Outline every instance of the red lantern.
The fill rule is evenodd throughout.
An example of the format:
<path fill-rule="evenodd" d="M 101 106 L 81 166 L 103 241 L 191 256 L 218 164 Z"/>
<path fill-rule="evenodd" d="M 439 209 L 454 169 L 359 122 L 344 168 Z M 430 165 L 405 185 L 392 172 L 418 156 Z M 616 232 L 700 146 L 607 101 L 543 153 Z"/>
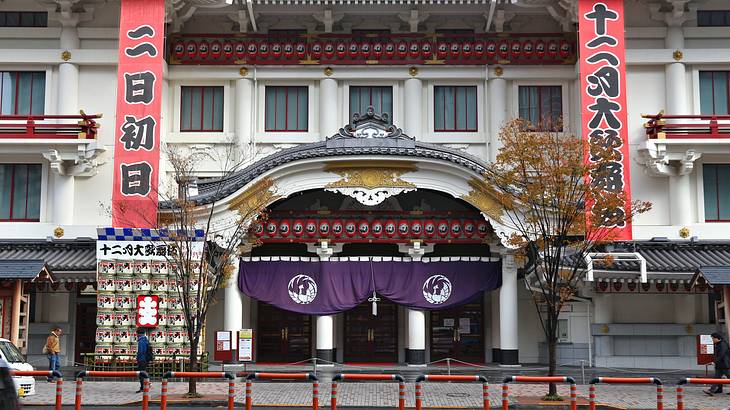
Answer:
<path fill-rule="evenodd" d="M 210 50 L 209 45 L 206 41 L 201 41 L 198 45 L 198 54 L 201 59 L 203 59 L 207 58 Z"/>
<path fill-rule="evenodd" d="M 656 282 L 658 283 L 655 283 L 655 288 L 656 286 L 657 291 L 662 292 L 663 292 L 665 288 L 665 284 L 660 282 Z"/>
<path fill-rule="evenodd" d="M 237 59 L 241 60 L 245 58 L 246 56 L 246 50 L 247 48 L 245 43 L 243 42 L 236 42 L 234 48 L 234 52 Z"/>
<path fill-rule="evenodd" d="M 174 44 L 173 50 L 173 54 L 177 59 L 181 59 L 184 57 L 185 53 L 185 44 L 179 41 Z"/>
<path fill-rule="evenodd" d="M 437 45 L 436 51 L 436 55 L 438 59 L 445 59 L 448 54 L 448 52 L 449 48 L 448 43 L 442 42 L 438 42 Z"/>
<path fill-rule="evenodd" d="M 215 59 L 219 59 L 221 55 L 222 51 L 222 46 L 220 42 L 216 40 L 216 41 L 212 42 L 210 46 L 210 53 L 212 58 Z"/>
<path fill-rule="evenodd" d="M 279 43 L 273 43 L 271 46 L 271 54 L 273 58 L 278 59 L 280 58 L 283 52 L 282 45 Z"/>
<path fill-rule="evenodd" d="M 429 41 L 425 41 L 421 43 L 421 53 L 424 59 L 428 59 L 432 57 L 433 53 L 433 50 L 432 45 Z"/>
<path fill-rule="evenodd" d="M 407 220 L 403 219 L 398 222 L 398 233 L 399 237 L 404 238 L 408 236 L 410 231 L 410 226 Z"/>
<path fill-rule="evenodd" d="M 535 53 L 538 58 L 542 58 L 545 56 L 546 50 L 546 45 L 544 41 L 542 40 L 537 40 L 535 43 Z"/>
<path fill-rule="evenodd" d="M 449 233 L 450 229 L 449 223 L 445 220 L 439 220 L 437 224 L 437 232 L 438 236 L 442 238 L 446 237 Z"/>
<path fill-rule="evenodd" d="M 349 44 L 348 49 L 348 56 L 352 59 L 357 59 L 360 53 L 360 48 L 357 42 L 353 41 L 352 40 Z"/>
<path fill-rule="evenodd" d="M 396 54 L 398 58 L 403 59 L 408 55 L 408 44 L 404 41 L 402 41 L 397 44 L 396 50 Z"/>
<path fill-rule="evenodd" d="M 304 228 L 305 233 L 308 237 L 312 237 L 316 236 L 318 229 L 317 223 L 314 219 L 310 219 L 306 221 Z"/>
<path fill-rule="evenodd" d="M 395 221 L 391 220 L 387 220 L 385 223 L 385 227 L 384 232 L 385 230 L 385 235 L 389 238 L 391 238 L 395 236 L 397 229 L 397 227 Z"/>
<path fill-rule="evenodd" d="M 196 45 L 198 44 L 193 41 L 189 41 L 186 45 L 186 49 L 187 57 L 190 58 L 195 58 L 197 54 L 198 46 Z"/>
<path fill-rule="evenodd" d="M 409 56 L 414 59 L 417 58 L 420 54 L 421 50 L 420 45 L 418 41 L 413 41 L 409 43 Z"/>
<path fill-rule="evenodd" d="M 608 288 L 608 282 L 602 281 L 598 283 L 598 289 L 603 292 L 605 292 Z"/>
<path fill-rule="evenodd" d="M 413 238 L 418 238 L 422 236 L 423 234 L 423 224 L 421 220 L 413 220 L 411 223 L 410 231 Z"/>
<path fill-rule="evenodd" d="M 474 43 L 474 50 L 473 54 L 475 58 L 480 59 L 484 58 L 485 52 L 485 45 L 483 41 L 478 41 Z"/>
<path fill-rule="evenodd" d="M 319 233 L 321 237 L 325 237 L 329 236 L 330 232 L 330 224 L 328 220 L 320 220 L 319 225 Z"/>
<path fill-rule="evenodd" d="M 270 50 L 269 45 L 269 44 L 265 42 L 262 42 L 258 44 L 258 56 L 261 58 L 267 58 L 269 55 Z"/>
<path fill-rule="evenodd" d="M 222 47 L 222 53 L 224 57 L 224 58 L 229 59 L 233 56 L 234 51 L 234 47 L 232 43 L 230 42 L 225 42 Z"/>
<path fill-rule="evenodd" d="M 304 59 L 306 56 L 306 51 L 307 49 L 306 44 L 302 43 L 296 43 L 295 48 L 295 53 L 298 59 Z"/>
<path fill-rule="evenodd" d="M 332 59 L 334 57 L 335 53 L 335 46 L 334 44 L 330 42 L 326 42 L 323 47 L 323 53 L 324 57 L 328 59 Z"/>
<path fill-rule="evenodd" d="M 335 54 L 339 59 L 343 59 L 345 57 L 347 50 L 347 45 L 343 42 L 338 42 L 336 46 Z"/>
<path fill-rule="evenodd" d="M 497 52 L 500 58 L 506 59 L 508 57 L 509 53 L 509 45 L 507 41 L 508 40 L 502 40 L 498 43 L 498 47 Z"/>
<path fill-rule="evenodd" d="M 512 58 L 519 58 L 521 51 L 522 46 L 520 42 L 516 40 L 513 40 L 511 46 L 511 54 Z"/>
<path fill-rule="evenodd" d="M 641 286 L 643 290 L 643 291 L 648 292 L 650 290 L 651 284 L 649 283 L 642 283 Z M 620 285 L 618 290 L 617 288 L 618 291 L 620 289 Z M 614 286 L 615 288 L 615 284 L 614 282 Z"/>
<path fill-rule="evenodd" d="M 256 222 L 253 227 L 253 231 L 256 237 L 261 237 L 264 235 L 265 231 L 264 225 L 262 223 L 258 222 Z"/>
<path fill-rule="evenodd" d="M 321 42 L 315 42 L 311 44 L 310 49 L 311 58 L 317 60 L 321 58 L 323 53 L 323 46 Z"/>
<path fill-rule="evenodd" d="M 383 223 L 379 220 L 374 220 L 372 223 L 371 232 L 373 237 L 378 238 L 382 236 L 384 232 L 384 228 Z"/>
<path fill-rule="evenodd" d="M 632 292 L 636 290 L 637 286 L 636 282 L 631 282 L 627 283 L 627 286 L 630 292 L 631 290 Z"/>
<path fill-rule="evenodd" d="M 294 56 L 295 50 L 293 44 L 289 42 L 288 42 L 283 45 L 283 54 L 286 59 L 290 59 Z"/>
<path fill-rule="evenodd" d="M 461 45 L 457 42 L 453 42 L 449 44 L 449 49 L 450 57 L 453 58 L 458 58 L 461 50 Z"/>
<path fill-rule="evenodd" d="M 619 282 L 613 282 L 613 286 L 614 290 L 618 292 L 619 291 L 622 289 L 623 283 Z"/>
<path fill-rule="evenodd" d="M 266 226 L 266 235 L 269 237 L 275 237 L 277 233 L 278 229 L 278 221 L 274 220 L 269 220 Z"/>
<path fill-rule="evenodd" d="M 534 49 L 534 47 L 532 41 L 528 40 L 523 43 L 522 48 L 522 52 L 525 57 L 531 57 L 533 53 Z"/>
<path fill-rule="evenodd" d="M 497 52 L 497 46 L 495 42 L 490 40 L 486 43 L 485 50 L 487 58 L 491 59 L 495 57 Z"/>
<path fill-rule="evenodd" d="M 566 58 L 571 54 L 572 46 L 567 40 L 562 40 L 560 43 L 560 47 L 559 51 L 560 55 L 562 58 Z"/>
<path fill-rule="evenodd" d="M 470 238 L 474 235 L 476 231 L 476 227 L 475 223 L 471 220 L 466 220 L 464 224 L 464 230 L 463 228 L 464 235 L 465 237 Z"/>
<path fill-rule="evenodd" d="M 347 220 L 344 225 L 344 230 L 347 237 L 353 237 L 356 235 L 357 231 L 357 225 L 355 221 L 351 220 Z"/>
<path fill-rule="evenodd" d="M 256 42 L 249 42 L 247 46 L 247 54 L 248 58 L 253 59 L 255 59 L 258 53 L 258 46 Z"/>
<path fill-rule="evenodd" d="M 451 233 L 451 237 L 456 238 L 460 237 L 462 234 L 462 225 L 460 221 L 458 220 L 452 220 L 451 223 L 450 229 Z"/>
<path fill-rule="evenodd" d="M 672 292 L 676 292 L 679 288 L 679 284 L 677 283 L 671 283 L 669 284 L 669 288 Z"/>
<path fill-rule="evenodd" d="M 559 47 L 557 42 L 554 40 L 552 40 L 548 42 L 547 49 L 547 56 L 550 58 L 554 58 L 557 56 L 558 50 Z"/>
<path fill-rule="evenodd" d="M 367 237 L 370 233 L 370 225 L 368 221 L 366 220 L 361 220 L 358 224 L 358 232 L 359 236 L 364 238 Z"/>
<path fill-rule="evenodd" d="M 432 220 L 427 220 L 424 224 L 424 233 L 427 238 L 431 238 L 435 236 L 436 232 L 436 225 L 434 221 Z"/>
<path fill-rule="evenodd" d="M 280 221 L 279 226 L 279 235 L 283 237 L 288 237 L 291 232 L 290 228 L 291 224 L 289 220 L 285 219 Z"/>
<path fill-rule="evenodd" d="M 392 59 L 394 56 L 396 51 L 396 47 L 394 43 L 388 41 L 385 45 L 384 49 L 384 53 L 387 59 Z"/>
<path fill-rule="evenodd" d="M 384 47 L 382 43 L 374 43 L 372 47 L 372 51 L 375 58 L 376 59 L 380 59 L 383 54 L 384 50 Z"/>
<path fill-rule="evenodd" d="M 477 233 L 480 238 L 482 238 L 486 237 L 489 231 L 489 224 L 485 221 L 480 221 L 477 225 Z"/>
<path fill-rule="evenodd" d="M 360 57 L 367 59 L 369 58 L 372 51 L 372 48 L 370 43 L 366 41 L 365 41 L 360 44 L 360 49 L 359 53 Z"/>
<path fill-rule="evenodd" d="M 304 224 L 300 219 L 299 221 L 298 219 L 293 222 L 292 227 L 292 232 L 295 237 L 301 237 L 304 233 Z"/>
<path fill-rule="evenodd" d="M 462 45 L 462 55 L 467 58 L 471 57 L 473 53 L 473 44 L 470 42 L 464 42 Z"/>
<path fill-rule="evenodd" d="M 332 223 L 332 232 L 333 236 L 337 238 L 341 237 L 344 233 L 344 225 L 342 221 L 340 220 L 334 220 Z"/>

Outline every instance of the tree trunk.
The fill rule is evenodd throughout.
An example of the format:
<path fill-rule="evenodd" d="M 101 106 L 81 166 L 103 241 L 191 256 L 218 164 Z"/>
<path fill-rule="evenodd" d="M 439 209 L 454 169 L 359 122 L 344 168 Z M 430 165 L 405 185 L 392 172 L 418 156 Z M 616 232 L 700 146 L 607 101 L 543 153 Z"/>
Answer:
<path fill-rule="evenodd" d="M 548 360 L 549 358 L 548 376 L 555 376 L 556 374 L 557 363 L 556 352 L 557 338 L 551 335 L 548 339 Z M 551 396 L 557 395 L 557 388 L 555 383 L 549 383 L 549 390 L 548 394 Z"/>
<path fill-rule="evenodd" d="M 191 348 L 189 362 L 189 371 L 196 372 L 200 369 L 198 369 L 199 366 L 197 354 L 197 343 L 191 343 Z M 197 387 L 195 378 L 190 378 L 188 385 L 188 397 L 197 397 Z"/>

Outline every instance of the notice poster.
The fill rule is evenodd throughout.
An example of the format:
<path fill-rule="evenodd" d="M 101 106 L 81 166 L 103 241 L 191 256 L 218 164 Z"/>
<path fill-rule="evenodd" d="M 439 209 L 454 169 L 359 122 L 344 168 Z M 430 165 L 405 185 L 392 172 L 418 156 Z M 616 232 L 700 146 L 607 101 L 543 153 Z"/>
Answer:
<path fill-rule="evenodd" d="M 231 333 L 228 331 L 217 331 L 216 342 L 217 340 L 216 350 L 222 351 L 226 351 L 231 350 Z"/>
<path fill-rule="evenodd" d="M 443 326 L 445 327 L 449 327 L 453 328 L 455 325 L 455 320 L 452 318 L 445 318 L 447 319 L 443 319 Z"/>
<path fill-rule="evenodd" d="M 700 348 L 701 354 L 710 354 L 714 355 L 714 345 L 712 339 L 710 335 L 700 335 Z"/>
<path fill-rule="evenodd" d="M 253 362 L 253 329 L 243 329 L 238 331 L 238 362 Z"/>
<path fill-rule="evenodd" d="M 459 333 L 462 334 L 469 334 L 471 330 L 470 324 L 470 318 L 459 318 Z"/>
<path fill-rule="evenodd" d="M 623 206 L 612 206 L 594 213 L 600 215 L 589 222 L 595 225 L 614 228 L 615 239 L 632 240 L 632 225 L 625 221 L 625 216 L 630 210 L 631 197 L 630 192 L 629 153 L 627 129 L 626 73 L 624 27 L 624 0 L 579 0 L 578 6 L 581 92 L 581 111 L 582 135 L 589 145 L 585 160 L 589 162 L 599 162 L 606 153 L 607 148 L 614 151 L 616 155 L 587 177 L 591 184 L 598 187 L 601 191 L 613 193 L 626 192 L 626 201 Z M 592 209 L 596 204 L 588 204 Z"/>

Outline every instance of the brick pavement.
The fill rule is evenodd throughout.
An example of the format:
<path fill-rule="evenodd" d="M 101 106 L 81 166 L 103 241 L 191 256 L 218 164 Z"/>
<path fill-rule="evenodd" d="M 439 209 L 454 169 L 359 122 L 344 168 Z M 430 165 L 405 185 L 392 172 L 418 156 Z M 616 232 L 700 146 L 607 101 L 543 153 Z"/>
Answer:
<path fill-rule="evenodd" d="M 353 383 L 345 382 L 338 385 L 338 404 L 342 406 L 373 407 L 395 407 L 397 400 L 397 383 Z M 477 384 L 447 383 L 424 383 L 424 407 L 468 407 L 475 408 L 481 406 L 481 386 Z M 256 382 L 253 388 L 253 403 L 260 405 L 285 405 L 305 406 L 311 404 L 311 385 L 307 383 L 278 383 Z M 92 382 L 84 382 L 84 405 L 120 405 L 133 403 L 141 400 L 141 394 L 134 393 L 139 386 L 136 382 Z M 598 385 L 598 402 L 621 408 L 634 409 L 655 409 L 655 388 L 651 386 L 616 386 Z M 730 408 L 730 394 L 710 397 L 703 394 L 700 386 L 689 386 L 686 390 L 685 408 L 690 409 L 721 409 Z M 21 399 L 23 405 L 45 405 L 54 403 L 55 386 L 39 380 L 36 387 L 37 394 Z M 522 397 L 538 397 L 544 394 L 546 387 L 542 385 L 510 384 L 511 403 Z M 224 382 L 201 382 L 198 390 L 205 395 L 225 395 L 228 385 Z M 74 404 L 74 383 L 64 382 L 63 404 Z M 676 408 L 674 388 L 670 385 L 665 393 L 665 408 Z M 499 406 L 500 385 L 490 385 L 491 406 Z M 329 406 L 329 384 L 325 383 L 320 387 L 320 403 Z M 170 395 L 187 392 L 187 383 L 170 383 Z M 414 407 L 414 384 L 407 383 L 406 406 Z M 236 383 L 236 400 L 241 404 L 244 400 L 244 383 Z M 151 398 L 159 397 L 160 384 L 156 381 L 152 388 Z M 580 397 L 587 397 L 588 386 L 579 386 L 578 391 Z M 559 393 L 567 397 L 568 386 L 559 386 Z"/>

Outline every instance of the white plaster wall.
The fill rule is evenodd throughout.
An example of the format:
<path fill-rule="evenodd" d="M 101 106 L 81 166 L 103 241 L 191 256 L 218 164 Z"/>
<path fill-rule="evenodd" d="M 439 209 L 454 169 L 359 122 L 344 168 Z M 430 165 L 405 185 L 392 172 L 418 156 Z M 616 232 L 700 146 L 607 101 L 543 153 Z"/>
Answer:
<path fill-rule="evenodd" d="M 647 294 L 616 294 L 611 296 L 613 300 L 614 323 L 634 324 L 657 323 L 665 324 L 670 323 L 676 323 L 674 313 L 676 304 L 685 302 L 681 298 L 687 295 Z M 704 311 L 696 315 L 695 322 L 699 321 L 704 322 Z M 707 301 L 704 298 L 699 301 L 695 300 L 695 307 L 701 307 L 702 300 Z"/>
<path fill-rule="evenodd" d="M 537 363 L 539 360 L 539 343 L 545 341 L 544 333 L 540 324 L 540 320 L 530 292 L 524 287 L 524 281 L 520 280 L 517 285 L 518 289 L 518 315 L 519 363 Z"/>

